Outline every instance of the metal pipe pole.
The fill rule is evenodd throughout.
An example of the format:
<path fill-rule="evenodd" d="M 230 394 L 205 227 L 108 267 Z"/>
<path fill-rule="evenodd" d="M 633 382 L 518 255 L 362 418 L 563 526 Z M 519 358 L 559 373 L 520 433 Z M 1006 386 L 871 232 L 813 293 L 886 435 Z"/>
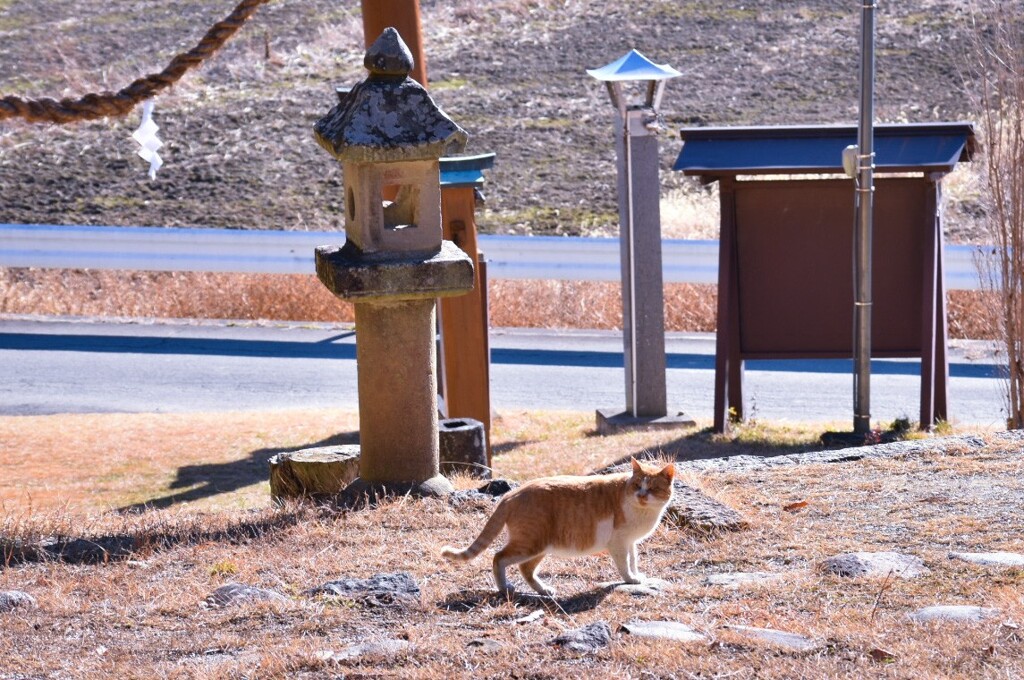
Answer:
<path fill-rule="evenodd" d="M 875 69 L 874 58 L 874 11 L 877 5 L 874 0 L 862 0 L 861 90 L 860 115 L 858 134 L 858 171 L 856 183 L 855 267 L 854 344 L 854 433 L 865 434 L 870 431 L 870 377 L 872 298 L 873 171 L 874 167 L 873 136 L 873 93 Z"/>
<path fill-rule="evenodd" d="M 626 407 L 634 418 L 639 416 L 639 404 L 637 371 L 638 355 L 637 338 L 639 321 L 637 314 L 636 289 L 636 257 L 635 246 L 636 242 L 634 220 L 633 173 L 632 161 L 633 157 L 630 116 L 632 112 L 628 111 L 622 119 L 623 144 L 625 163 L 625 195 L 627 219 L 627 229 L 626 240 L 628 253 L 629 319 L 623 323 L 629 323 L 630 356 L 627 370 L 630 383 L 627 395 L 629 402 Z"/>

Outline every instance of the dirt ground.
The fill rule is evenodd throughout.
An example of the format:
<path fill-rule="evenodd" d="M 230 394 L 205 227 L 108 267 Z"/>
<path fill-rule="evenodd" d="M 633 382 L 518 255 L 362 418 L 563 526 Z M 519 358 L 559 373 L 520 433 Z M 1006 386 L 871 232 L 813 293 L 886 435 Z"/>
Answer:
<path fill-rule="evenodd" d="M 615 570 L 606 556 L 547 559 L 540 569 L 559 594 L 554 600 L 524 593 L 510 600 L 495 595 L 490 579 L 490 550 L 470 564 L 450 564 L 437 555 L 442 545 L 472 542 L 491 509 L 491 502 L 398 499 L 367 512 L 268 506 L 265 460 L 274 452 L 323 443 L 347 434 L 355 415 L 322 411 L 191 417 L 179 414 L 114 414 L 67 417 L 0 418 L 0 442 L 34 441 L 14 463 L 24 489 L 0 481 L 0 590 L 27 593 L 35 603 L 0 614 L 0 678 L 321 678 L 325 677 L 492 678 L 1018 678 L 1024 673 L 1022 569 L 984 567 L 950 559 L 950 552 L 1024 551 L 1017 520 L 1024 493 L 1024 466 L 1019 437 L 989 433 L 907 441 L 874 448 L 816 453 L 812 431 L 751 424 L 724 438 L 703 430 L 594 435 L 591 413 L 506 413 L 497 425 L 496 475 L 519 480 L 555 473 L 588 473 L 633 455 L 658 454 L 677 459 L 681 477 L 742 514 L 748 528 L 704 536 L 666 523 L 640 547 L 643 572 L 667 582 L 660 595 L 644 596 L 615 590 Z M 820 568 L 826 557 L 857 551 L 902 553 L 919 558 L 928 571 L 915 578 L 836 576 Z M 327 581 L 407 572 L 421 588 L 411 601 L 323 596 L 309 591 Z M 637 621 L 671 621 L 688 625 L 706 637 L 692 643 L 626 635 L 620 626 Z M 916 623 L 908 615 L 919 608 L 944 604 L 981 606 L 999 613 L 979 621 Z M 556 636 L 600 621 L 609 624 L 611 641 L 590 653 L 552 645 Z M 211 607 L 206 598 L 229 583 L 275 591 L 275 601 L 244 600 Z M 803 636 L 813 644 L 805 650 L 743 636 L 733 626 L 765 627 Z M 764 581 L 731 587 L 712 580 L 733 573 L 767 573 Z M 65 544 L 64 557 L 33 558 L 31 546 Z M 68 501 L 62 506 L 33 505 L 47 485 Z M 462 478 L 458 486 L 473 489 L 481 482 Z"/>
<path fill-rule="evenodd" d="M 668 85 L 662 108 L 669 131 L 662 140 L 663 190 L 701 188 L 669 169 L 681 146 L 674 132 L 685 126 L 855 123 L 858 97 L 859 4 L 841 8 L 832 0 L 751 4 L 745 0 L 617 2 L 602 0 L 422 0 L 429 83 L 436 99 L 472 136 L 466 153 L 497 152 L 497 161 L 488 178 L 483 231 L 547 234 L 614 233 L 616 229 L 611 109 L 602 86 L 584 73 L 636 48 L 658 63 L 669 63 L 685 74 Z M 338 229 L 340 169 L 312 140 L 311 125 L 333 105 L 334 88 L 363 78 L 360 4 L 354 0 L 280 0 L 263 7 L 224 50 L 155 103 L 165 165 L 152 182 L 130 136 L 139 116 L 61 127 L 0 122 L 0 222 L 234 227 L 258 229 Z M 77 0 L 72 3 L 0 0 L 0 94 L 61 97 L 119 88 L 142 74 L 160 71 L 175 53 L 192 47 L 207 28 L 230 11 L 234 1 L 180 0 L 149 4 L 130 0 Z M 878 9 L 876 111 L 879 122 L 971 119 L 972 104 L 965 60 L 972 29 L 968 0 L 915 0 L 880 4 Z M 946 215 L 951 240 L 978 240 L 976 197 L 966 193 Z"/>

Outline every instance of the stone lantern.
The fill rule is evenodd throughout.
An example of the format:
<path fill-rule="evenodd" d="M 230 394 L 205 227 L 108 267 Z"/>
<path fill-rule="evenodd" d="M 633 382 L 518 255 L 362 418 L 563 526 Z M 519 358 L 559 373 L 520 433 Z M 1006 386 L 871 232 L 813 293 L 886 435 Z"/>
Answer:
<path fill-rule="evenodd" d="M 436 298 L 467 293 L 474 286 L 473 262 L 458 247 L 442 238 L 439 157 L 463 150 L 468 135 L 438 108 L 423 87 L 407 76 L 414 65 L 410 51 L 394 28 L 387 28 L 367 51 L 364 62 L 370 76 L 353 88 L 314 128 L 316 140 L 343 164 L 346 244 L 316 248 L 316 271 L 321 282 L 339 298 L 355 303 L 360 427 L 359 477 L 346 491 L 347 495 L 390 493 L 444 494 L 453 488 L 439 472 L 436 358 Z"/>

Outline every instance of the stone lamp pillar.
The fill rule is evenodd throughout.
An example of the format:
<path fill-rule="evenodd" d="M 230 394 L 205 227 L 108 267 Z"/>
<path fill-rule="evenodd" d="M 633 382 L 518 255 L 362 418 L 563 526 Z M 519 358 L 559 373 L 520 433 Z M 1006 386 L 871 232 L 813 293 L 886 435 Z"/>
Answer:
<path fill-rule="evenodd" d="M 659 209 L 658 110 L 666 81 L 681 74 L 669 66 L 654 63 L 633 49 L 621 58 L 601 68 L 588 70 L 589 75 L 605 83 L 616 114 L 615 128 L 618 168 L 625 380 L 625 408 L 598 409 L 596 415 L 597 430 L 603 434 L 623 429 L 691 427 L 695 422 L 683 413 L 668 414 L 667 399 L 660 213 Z M 645 98 L 637 103 L 627 103 L 622 84 L 630 82 L 644 86 Z"/>
<path fill-rule="evenodd" d="M 458 247 L 442 238 L 439 159 L 444 155 L 463 150 L 468 135 L 438 108 L 423 87 L 407 76 L 413 67 L 412 55 L 395 28 L 387 28 L 368 50 L 363 62 L 370 74 L 313 127 L 317 141 L 343 164 L 346 244 L 316 248 L 316 271 L 321 282 L 338 297 L 355 303 L 360 429 L 359 477 L 345 492 L 352 497 L 384 493 L 445 494 L 453 489 L 439 471 L 435 320 L 435 298 L 464 294 L 473 288 L 473 262 Z"/>

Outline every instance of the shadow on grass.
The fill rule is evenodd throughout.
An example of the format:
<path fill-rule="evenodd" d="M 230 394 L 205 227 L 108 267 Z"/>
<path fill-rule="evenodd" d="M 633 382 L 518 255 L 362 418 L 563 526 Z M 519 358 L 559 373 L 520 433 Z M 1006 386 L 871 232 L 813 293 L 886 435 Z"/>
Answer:
<path fill-rule="evenodd" d="M 542 609 L 552 614 L 575 614 L 596 609 L 614 589 L 615 585 L 594 588 L 568 597 L 545 597 L 530 593 L 517 592 L 510 598 L 493 590 L 477 590 L 454 593 L 438 603 L 437 606 L 448 611 L 461 612 L 468 612 L 481 606 L 498 607 L 512 600 L 515 604 L 537 609 Z"/>
<path fill-rule="evenodd" d="M 513 441 L 497 443 L 493 443 L 491 447 L 492 453 L 493 456 L 504 455 L 502 454 L 510 453 L 522 447 L 537 443 L 537 440 L 524 440 L 522 441 Z"/>
<path fill-rule="evenodd" d="M 305 509 L 278 513 L 248 521 L 239 522 L 213 529 L 195 524 L 168 531 L 153 531 L 147 528 L 119 533 L 87 537 L 51 536 L 38 541 L 0 536 L 0 570 L 23 563 L 57 561 L 72 564 L 103 564 L 137 558 L 141 555 L 183 544 L 197 544 L 211 542 L 236 542 L 256 539 L 270 532 L 289 528 L 308 518 L 309 514 Z"/>
<path fill-rule="evenodd" d="M 317 442 L 294 447 L 276 448 L 264 448 L 252 451 L 246 458 L 220 463 L 181 466 L 169 488 L 183 490 L 169 495 L 122 507 L 115 511 L 122 513 L 137 513 L 155 509 L 165 509 L 180 503 L 190 502 L 226 493 L 230 493 L 250 485 L 269 479 L 269 459 L 276 454 L 292 452 L 308 448 L 359 443 L 359 432 L 346 432 L 330 436 Z"/>
<path fill-rule="evenodd" d="M 784 433 L 764 428 L 755 423 L 736 425 L 729 434 L 716 434 L 711 427 L 692 431 L 673 440 L 630 453 L 608 465 L 607 469 L 629 463 L 631 457 L 640 460 L 654 459 L 681 462 L 743 456 L 767 458 L 825 450 L 829 447 L 823 445 L 818 438 L 802 441 Z M 599 436 L 595 430 L 592 436 Z"/>

